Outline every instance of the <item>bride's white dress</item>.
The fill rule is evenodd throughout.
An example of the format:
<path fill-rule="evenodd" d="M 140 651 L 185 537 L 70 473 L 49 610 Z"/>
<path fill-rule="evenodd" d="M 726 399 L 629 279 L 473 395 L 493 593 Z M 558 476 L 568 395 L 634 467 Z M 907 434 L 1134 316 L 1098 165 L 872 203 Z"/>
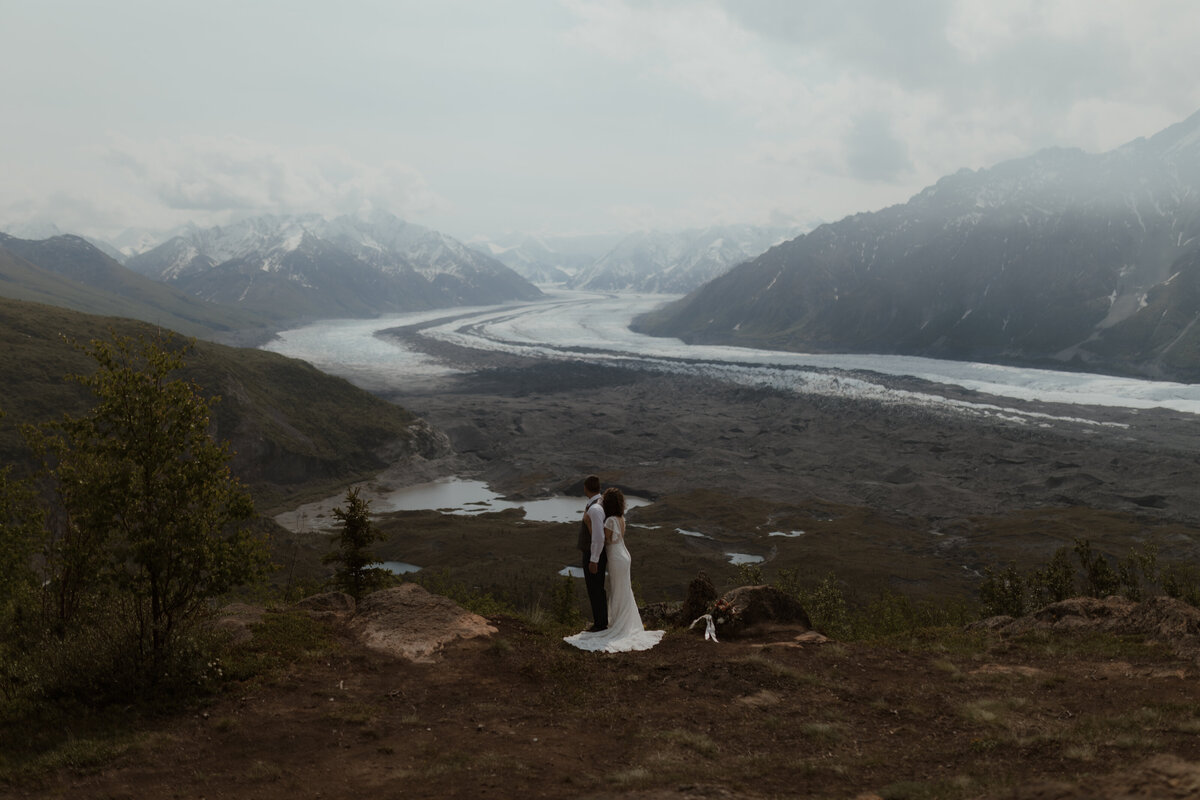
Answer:
<path fill-rule="evenodd" d="M 609 627 L 605 631 L 593 632 L 583 632 L 563 639 L 584 651 L 624 652 L 650 649 L 660 642 L 665 632 L 661 630 L 645 631 L 633 594 L 630 575 L 631 556 L 624 542 L 624 519 L 617 517 L 610 517 L 605 520 L 605 529 L 612 532 L 612 541 L 606 545 L 607 561 L 606 587 L 607 591 Z"/>

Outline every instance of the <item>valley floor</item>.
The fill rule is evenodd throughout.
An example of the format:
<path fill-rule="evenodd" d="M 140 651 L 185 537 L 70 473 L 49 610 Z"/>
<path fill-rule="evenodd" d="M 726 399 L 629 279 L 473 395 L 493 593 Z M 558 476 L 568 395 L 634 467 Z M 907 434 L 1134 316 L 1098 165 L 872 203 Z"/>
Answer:
<path fill-rule="evenodd" d="M 906 591 L 959 596 L 973 592 L 982 569 L 1015 561 L 1022 569 L 1044 564 L 1056 549 L 1082 537 L 1114 558 L 1153 542 L 1164 560 L 1197 560 L 1200 551 L 1194 528 L 1200 517 L 1200 419 L 1176 412 L 1050 405 L 984 397 L 961 389 L 894 380 L 897 390 L 917 388 L 984 407 L 984 413 L 738 387 L 714 380 L 566 362 L 535 361 L 424 342 L 435 354 L 467 372 L 411 387 L 390 397 L 447 433 L 455 454 L 439 461 L 401 464 L 380 479 L 401 486 L 452 474 L 486 479 L 494 490 L 522 499 L 576 491 L 587 473 L 659 501 L 630 515 L 632 522 L 652 526 L 653 555 L 633 550 L 644 576 L 657 565 L 699 554 L 688 566 L 719 571 L 728 550 L 762 555 L 768 579 L 780 568 L 803 568 L 816 575 L 835 573 Z M 575 561 L 569 544 L 556 554 L 557 566 Z M 678 528 L 710 536 L 681 543 Z M 796 539 L 766 536 L 779 530 L 804 530 Z M 419 557 L 396 552 L 387 557 L 424 565 Z M 421 524 L 408 524 L 403 528 L 419 539 Z M 676 600 L 687 585 L 673 576 Z"/>

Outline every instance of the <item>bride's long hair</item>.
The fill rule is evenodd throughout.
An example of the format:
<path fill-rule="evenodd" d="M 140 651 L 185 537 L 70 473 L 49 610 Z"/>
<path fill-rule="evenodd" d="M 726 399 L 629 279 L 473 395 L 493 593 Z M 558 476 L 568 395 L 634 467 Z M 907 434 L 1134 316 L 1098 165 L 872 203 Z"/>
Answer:
<path fill-rule="evenodd" d="M 623 517 L 625 509 L 625 499 L 620 489 L 615 487 L 610 487 L 603 492 L 601 503 L 603 511 L 606 517 Z"/>

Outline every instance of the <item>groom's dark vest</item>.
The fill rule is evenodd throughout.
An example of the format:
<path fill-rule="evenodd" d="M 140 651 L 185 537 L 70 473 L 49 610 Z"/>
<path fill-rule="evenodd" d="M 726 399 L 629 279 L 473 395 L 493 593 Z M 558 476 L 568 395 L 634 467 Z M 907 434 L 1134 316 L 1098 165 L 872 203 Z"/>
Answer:
<path fill-rule="evenodd" d="M 578 538 L 578 547 L 583 553 L 588 554 L 591 550 L 592 538 L 586 523 L 587 511 L 592 505 L 600 500 L 599 495 L 589 500 L 585 507 L 584 518 L 580 524 L 580 530 Z"/>

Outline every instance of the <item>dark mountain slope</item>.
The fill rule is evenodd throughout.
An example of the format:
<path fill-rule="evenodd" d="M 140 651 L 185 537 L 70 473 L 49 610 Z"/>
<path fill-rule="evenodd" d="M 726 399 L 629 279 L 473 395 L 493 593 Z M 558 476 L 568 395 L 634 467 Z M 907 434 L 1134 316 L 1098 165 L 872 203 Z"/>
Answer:
<path fill-rule="evenodd" d="M 965 170 L 941 180 L 904 204 L 831 223 L 773 249 L 637 323 L 640 330 L 697 342 L 716 342 L 819 352 L 871 352 L 1087 368 L 1186 379 L 1200 378 L 1200 356 L 1181 341 L 1168 348 L 1168 331 L 1185 329 L 1200 314 L 1184 274 L 1200 252 L 1200 114 L 1147 140 L 1138 140 L 1106 154 L 1089 155 L 1077 150 L 1052 150 L 977 172 Z"/>
<path fill-rule="evenodd" d="M 80 237 L 66 235 L 38 241 L 20 239 L 0 233 L 0 296 L 43 303 L 94 314 L 120 316 L 143 320 L 190 335 L 205 337 L 220 332 L 262 327 L 262 320 L 247 311 L 212 304 L 129 270 Z"/>

